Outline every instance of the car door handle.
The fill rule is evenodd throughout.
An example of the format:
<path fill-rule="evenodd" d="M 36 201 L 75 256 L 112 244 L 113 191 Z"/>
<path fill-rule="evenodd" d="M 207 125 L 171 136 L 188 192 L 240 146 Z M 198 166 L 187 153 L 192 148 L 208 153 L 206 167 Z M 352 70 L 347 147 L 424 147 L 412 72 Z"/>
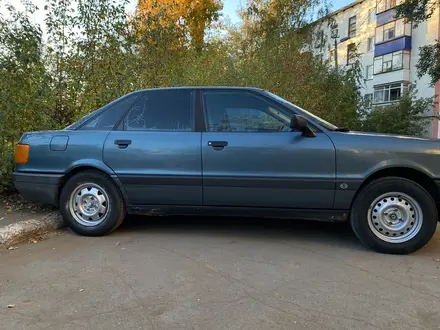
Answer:
<path fill-rule="evenodd" d="M 228 147 L 228 142 L 226 141 L 209 141 L 208 144 L 208 146 L 211 146 L 214 150 L 219 151 L 223 150 L 227 145 Z"/>
<path fill-rule="evenodd" d="M 127 148 L 132 142 L 131 140 L 115 140 L 114 144 L 118 145 L 118 148 L 123 149 Z"/>

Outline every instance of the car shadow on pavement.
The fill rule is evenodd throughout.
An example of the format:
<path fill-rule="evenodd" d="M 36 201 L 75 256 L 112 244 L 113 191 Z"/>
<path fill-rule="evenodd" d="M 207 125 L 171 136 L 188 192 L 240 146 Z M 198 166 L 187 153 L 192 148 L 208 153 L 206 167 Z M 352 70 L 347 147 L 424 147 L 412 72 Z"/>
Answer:
<path fill-rule="evenodd" d="M 124 235 L 128 233 L 139 232 L 151 235 L 175 234 L 184 235 L 199 235 L 207 237 L 217 237 L 250 238 L 254 240 L 264 240 L 268 238 L 274 239 L 294 241 L 298 243 L 306 241 L 325 245 L 338 246 L 350 249 L 365 250 L 365 247 L 357 240 L 348 223 L 337 223 L 297 220 L 273 219 L 266 218 L 208 217 L 175 217 L 129 216 L 115 233 L 117 235 Z"/>

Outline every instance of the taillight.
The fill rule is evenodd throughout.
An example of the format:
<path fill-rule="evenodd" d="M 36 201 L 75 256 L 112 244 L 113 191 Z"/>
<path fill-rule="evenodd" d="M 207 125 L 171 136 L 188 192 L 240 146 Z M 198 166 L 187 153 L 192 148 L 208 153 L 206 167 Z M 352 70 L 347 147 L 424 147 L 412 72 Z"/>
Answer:
<path fill-rule="evenodd" d="M 28 158 L 29 154 L 30 146 L 26 144 L 19 144 L 16 146 L 15 153 L 15 163 L 18 164 L 25 164 L 28 162 Z"/>

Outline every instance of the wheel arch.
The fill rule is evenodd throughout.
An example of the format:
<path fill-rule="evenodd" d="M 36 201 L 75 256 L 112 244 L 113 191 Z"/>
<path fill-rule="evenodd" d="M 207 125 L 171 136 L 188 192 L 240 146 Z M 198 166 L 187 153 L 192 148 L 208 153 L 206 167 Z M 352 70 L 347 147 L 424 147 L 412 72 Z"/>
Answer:
<path fill-rule="evenodd" d="M 350 209 L 351 208 L 357 196 L 362 189 L 371 182 L 380 178 L 387 177 L 391 176 L 404 178 L 415 182 L 422 186 L 431 196 L 436 203 L 440 203 L 440 197 L 439 188 L 433 179 L 428 174 L 421 170 L 416 168 L 403 166 L 393 166 L 391 167 L 381 168 L 371 173 L 362 183 L 357 190 L 352 200 Z"/>
<path fill-rule="evenodd" d="M 60 195 L 63 188 L 65 184 L 70 178 L 79 173 L 84 171 L 93 170 L 101 173 L 107 176 L 110 181 L 114 183 L 121 193 L 123 197 L 126 204 L 128 203 L 128 200 L 126 192 L 122 184 L 114 172 L 108 167 L 104 164 L 100 164 L 100 166 L 96 164 L 84 163 L 79 163 L 81 164 L 76 164 L 69 168 L 65 173 L 60 180 L 59 188 L 58 193 L 58 199 Z"/>

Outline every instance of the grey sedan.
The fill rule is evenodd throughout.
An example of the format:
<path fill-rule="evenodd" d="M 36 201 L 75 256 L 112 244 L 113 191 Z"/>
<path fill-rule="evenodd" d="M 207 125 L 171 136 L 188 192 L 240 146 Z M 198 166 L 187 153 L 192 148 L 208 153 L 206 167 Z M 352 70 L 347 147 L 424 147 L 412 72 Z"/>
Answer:
<path fill-rule="evenodd" d="M 187 214 L 250 216 L 331 221 L 349 221 L 358 239 L 376 251 L 401 254 L 414 251 L 422 247 L 431 239 L 437 227 L 440 175 L 440 144 L 437 140 L 353 132 L 335 126 L 267 91 L 254 88 L 212 87 L 187 87 L 143 90 L 128 94 L 104 106 L 63 130 L 25 133 L 16 148 L 15 186 L 25 198 L 59 206 L 67 225 L 78 234 L 94 236 L 106 234 L 116 229 L 128 213 L 162 215 Z"/>

